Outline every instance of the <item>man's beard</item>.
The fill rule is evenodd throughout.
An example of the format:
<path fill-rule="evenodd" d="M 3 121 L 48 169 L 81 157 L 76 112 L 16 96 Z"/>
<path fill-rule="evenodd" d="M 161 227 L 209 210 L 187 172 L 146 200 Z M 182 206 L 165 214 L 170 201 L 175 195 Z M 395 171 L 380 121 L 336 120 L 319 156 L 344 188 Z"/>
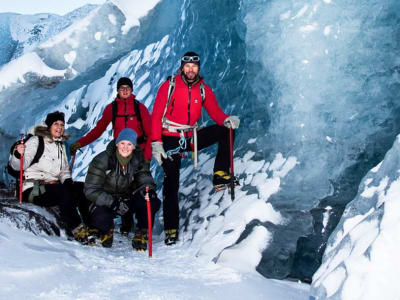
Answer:
<path fill-rule="evenodd" d="M 188 77 L 184 72 L 183 74 L 185 81 L 190 82 L 188 83 L 193 83 L 197 82 L 200 78 L 199 73 L 196 74 L 192 79 Z"/>

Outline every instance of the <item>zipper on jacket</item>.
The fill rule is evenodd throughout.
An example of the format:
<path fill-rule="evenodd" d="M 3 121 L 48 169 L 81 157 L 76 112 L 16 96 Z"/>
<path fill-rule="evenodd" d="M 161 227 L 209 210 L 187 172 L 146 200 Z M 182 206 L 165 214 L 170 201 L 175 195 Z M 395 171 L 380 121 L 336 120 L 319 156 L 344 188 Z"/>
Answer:
<path fill-rule="evenodd" d="M 188 125 L 190 125 L 190 113 L 191 97 L 191 86 L 189 86 L 189 92 L 188 97 L 189 95 L 188 104 Z"/>

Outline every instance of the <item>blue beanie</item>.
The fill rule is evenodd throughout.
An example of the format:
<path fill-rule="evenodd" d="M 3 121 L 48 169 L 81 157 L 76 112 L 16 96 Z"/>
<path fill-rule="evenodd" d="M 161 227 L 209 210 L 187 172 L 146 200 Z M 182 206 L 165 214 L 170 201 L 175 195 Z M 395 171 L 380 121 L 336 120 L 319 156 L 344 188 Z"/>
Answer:
<path fill-rule="evenodd" d="M 117 138 L 115 143 L 117 144 L 121 141 L 125 140 L 130 142 L 135 145 L 136 145 L 137 135 L 135 131 L 129 128 L 124 128 L 119 134 Z"/>

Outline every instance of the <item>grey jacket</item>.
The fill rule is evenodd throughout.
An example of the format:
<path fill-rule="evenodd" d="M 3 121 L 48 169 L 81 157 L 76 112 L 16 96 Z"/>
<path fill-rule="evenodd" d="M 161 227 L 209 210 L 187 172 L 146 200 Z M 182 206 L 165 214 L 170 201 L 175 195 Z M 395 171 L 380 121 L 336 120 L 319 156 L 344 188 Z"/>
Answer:
<path fill-rule="evenodd" d="M 86 178 L 84 191 L 87 198 L 98 206 L 106 206 L 110 207 L 116 197 L 127 197 L 147 186 L 151 189 L 155 189 L 156 185 L 149 169 L 149 165 L 144 158 L 143 150 L 139 147 L 134 150 L 130 161 L 126 168 L 126 173 L 123 172 L 116 155 L 116 149 L 115 142 L 111 141 L 108 145 L 105 151 L 97 155 L 92 161 L 89 166 Z"/>

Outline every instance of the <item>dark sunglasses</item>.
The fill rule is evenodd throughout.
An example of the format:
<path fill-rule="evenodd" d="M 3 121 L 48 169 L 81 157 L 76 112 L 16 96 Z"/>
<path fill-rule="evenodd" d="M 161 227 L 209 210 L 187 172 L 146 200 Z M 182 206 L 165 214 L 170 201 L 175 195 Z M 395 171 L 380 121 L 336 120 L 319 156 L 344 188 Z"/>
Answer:
<path fill-rule="evenodd" d="M 198 56 L 183 56 L 181 60 L 183 61 L 181 62 L 200 62 L 200 57 Z"/>

